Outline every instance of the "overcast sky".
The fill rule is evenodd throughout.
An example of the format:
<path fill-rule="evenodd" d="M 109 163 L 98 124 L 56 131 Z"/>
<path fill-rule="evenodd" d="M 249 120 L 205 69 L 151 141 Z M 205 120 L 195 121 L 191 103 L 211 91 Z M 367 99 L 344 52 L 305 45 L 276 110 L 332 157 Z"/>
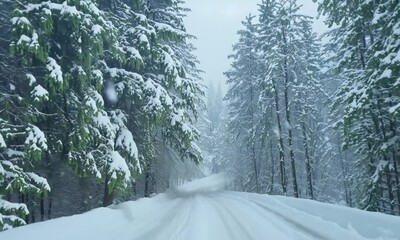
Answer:
<path fill-rule="evenodd" d="M 257 14 L 257 4 L 262 0 L 186 0 L 186 6 L 192 10 L 188 15 L 185 21 L 188 32 L 194 35 L 198 38 L 194 43 L 197 48 L 197 55 L 201 63 L 200 68 L 205 71 L 204 78 L 206 84 L 210 81 L 224 83 L 226 79 L 222 72 L 229 70 L 230 64 L 230 60 L 227 59 L 227 56 L 232 53 L 232 46 L 238 39 L 236 32 L 243 27 L 241 23 L 249 13 Z M 312 17 L 317 17 L 317 4 L 309 0 L 299 0 L 299 4 L 303 4 L 302 13 Z M 314 24 L 314 30 L 320 33 L 324 32 L 326 28 L 321 20 L 316 20 Z M 227 88 L 223 85 L 224 92 Z"/>

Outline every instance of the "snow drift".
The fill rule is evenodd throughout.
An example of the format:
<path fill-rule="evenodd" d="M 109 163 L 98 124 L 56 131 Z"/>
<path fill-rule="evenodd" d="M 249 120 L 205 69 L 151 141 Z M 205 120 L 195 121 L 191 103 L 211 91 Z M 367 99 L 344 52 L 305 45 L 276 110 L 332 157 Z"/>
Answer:
<path fill-rule="evenodd" d="M 143 199 L 133 202 L 128 202 L 107 208 L 101 208 L 79 215 L 61 218 L 45 222 L 34 224 L 0 233 L 0 240 L 24 240 L 28 237 L 32 239 L 51 240 L 86 240 L 90 239 L 103 240 L 117 239 L 122 240 L 148 239 L 199 240 L 216 239 L 220 240 L 273 239 L 376 239 L 385 240 L 400 239 L 400 218 L 376 213 L 371 213 L 345 207 L 320 203 L 314 201 L 256 194 L 225 191 L 226 186 L 230 181 L 223 175 L 217 175 L 189 183 L 181 187 L 172 189 L 153 198 Z"/>

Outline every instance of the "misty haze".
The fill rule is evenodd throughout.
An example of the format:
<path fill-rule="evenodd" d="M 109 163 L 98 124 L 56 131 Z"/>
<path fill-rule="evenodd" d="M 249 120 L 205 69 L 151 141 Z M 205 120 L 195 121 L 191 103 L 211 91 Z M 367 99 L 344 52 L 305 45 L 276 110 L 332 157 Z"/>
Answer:
<path fill-rule="evenodd" d="M 0 240 L 166 240 L 282 240 L 363 239 L 400 240 L 400 2 L 396 0 L 362 1 L 348 0 L 19 0 L 0 0 Z"/>

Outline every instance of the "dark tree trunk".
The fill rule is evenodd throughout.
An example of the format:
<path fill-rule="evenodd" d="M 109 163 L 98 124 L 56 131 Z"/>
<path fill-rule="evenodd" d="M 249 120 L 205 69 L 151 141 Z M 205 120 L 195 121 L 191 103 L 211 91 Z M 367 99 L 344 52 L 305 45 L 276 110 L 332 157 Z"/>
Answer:
<path fill-rule="evenodd" d="M 251 127 L 250 135 L 251 153 L 251 159 L 253 163 L 255 177 L 256 187 L 256 192 L 258 193 L 260 192 L 259 185 L 258 172 L 257 159 L 255 149 L 255 140 L 254 138 L 255 134 L 255 130 L 254 111 L 253 106 L 254 108 L 254 96 L 253 83 L 251 83 L 250 90 L 250 105 L 251 103 L 250 109 L 250 113 L 249 113 L 251 120 L 250 119 Z"/>
<path fill-rule="evenodd" d="M 309 197 L 312 199 L 314 199 L 314 193 L 312 179 L 312 170 L 311 161 L 309 153 L 308 140 L 308 135 L 307 135 L 305 123 L 303 121 L 302 127 L 304 142 L 305 153 L 306 165 L 307 177 L 307 181 Z"/>
<path fill-rule="evenodd" d="M 47 219 L 51 219 L 52 209 L 52 200 L 53 200 L 51 196 L 50 196 L 48 200 L 48 206 L 47 215 Z"/>
<path fill-rule="evenodd" d="M 41 221 L 44 221 L 45 219 L 45 210 L 44 203 L 44 199 L 45 197 L 43 192 L 40 197 L 40 217 Z"/>
<path fill-rule="evenodd" d="M 396 154 L 393 150 L 392 154 L 393 154 L 393 168 L 395 178 L 395 182 L 396 186 L 395 185 L 395 190 L 397 197 L 397 206 L 398 210 L 397 215 L 400 215 L 400 187 L 398 167 Z"/>
<path fill-rule="evenodd" d="M 147 198 L 151 197 L 152 191 L 152 186 L 153 178 L 151 170 L 151 167 L 149 167 L 146 172 L 145 175 L 145 183 L 144 196 Z"/>
<path fill-rule="evenodd" d="M 396 183 L 395 189 L 397 197 L 397 204 L 398 210 L 397 214 L 400 215 L 400 181 L 399 177 L 398 164 L 399 160 L 398 155 L 397 145 L 395 144 L 392 149 L 393 164 L 394 170 L 395 183 Z M 392 137 L 393 137 L 397 136 L 396 123 L 396 122 L 391 119 L 389 119 L 390 123 L 390 128 L 392 132 Z M 392 97 L 391 93 L 390 95 L 389 93 L 389 97 Z"/>
<path fill-rule="evenodd" d="M 272 138 L 270 138 L 269 144 L 270 149 L 271 165 L 271 183 L 270 194 L 274 194 L 274 185 L 275 169 L 275 161 L 273 151 L 273 147 Z"/>
<path fill-rule="evenodd" d="M 391 214 L 395 215 L 394 206 L 394 197 L 392 183 L 391 175 L 391 171 L 389 166 L 387 166 L 385 170 L 385 173 L 387 182 L 389 201 L 390 208 L 391 210 Z M 388 142 L 388 138 L 387 131 L 382 112 L 381 104 L 381 100 L 379 98 L 381 97 L 380 95 L 376 97 L 378 97 L 377 105 L 379 113 L 379 117 L 381 132 L 383 136 L 383 142 L 386 143 Z M 383 155 L 383 159 L 387 160 L 390 164 L 390 158 L 385 152 Z"/>
<path fill-rule="evenodd" d="M 80 212 L 85 212 L 90 210 L 91 208 L 92 210 L 91 197 L 91 191 L 92 187 L 91 182 L 92 179 L 89 177 L 80 177 L 79 180 L 79 190 L 80 192 L 79 197 L 81 198 L 80 207 Z"/>
<path fill-rule="evenodd" d="M 255 156 L 255 147 L 253 142 L 252 150 L 254 170 L 255 175 L 256 187 L 256 192 L 259 193 L 260 193 L 259 185 L 258 172 L 257 160 Z"/>
<path fill-rule="evenodd" d="M 138 195 L 137 194 L 137 184 L 135 180 L 132 184 L 132 191 L 134 196 Z"/>
<path fill-rule="evenodd" d="M 395 214 L 394 207 L 394 198 L 393 191 L 392 182 L 389 170 L 388 168 L 386 174 L 385 172 L 386 177 L 388 190 L 389 200 L 390 210 L 391 210 L 390 214 L 394 215 Z"/>
<path fill-rule="evenodd" d="M 342 179 L 343 183 L 345 192 L 345 199 L 347 204 L 351 207 L 352 203 L 351 202 L 351 192 L 349 190 L 347 179 L 347 171 L 345 166 L 345 162 L 344 161 L 343 156 L 340 149 L 339 150 L 340 154 L 340 158 L 341 168 L 343 180 Z"/>
<path fill-rule="evenodd" d="M 109 180 L 107 175 L 105 179 L 104 190 L 103 207 L 105 207 L 109 206 L 113 204 L 114 194 L 114 192 L 109 189 L 109 184 L 108 186 Z"/>
<path fill-rule="evenodd" d="M 26 196 L 26 203 L 29 211 L 30 223 L 35 223 L 36 221 L 36 204 L 35 200 L 36 200 L 34 196 L 28 196 L 28 193 Z"/>
<path fill-rule="evenodd" d="M 381 199 L 381 207 L 380 212 L 384 213 L 386 210 L 386 204 L 384 200 L 384 196 L 383 189 L 381 188 L 379 188 L 379 192 Z M 382 178 L 379 182 L 380 185 L 382 185 Z"/>
<path fill-rule="evenodd" d="M 286 29 L 282 28 L 282 33 L 284 44 L 284 56 L 285 54 L 284 63 L 285 87 L 284 90 L 285 105 L 286 119 L 288 125 L 288 135 L 289 153 L 291 161 L 292 175 L 293 187 L 294 191 L 294 195 L 297 199 L 299 197 L 296 170 L 295 160 L 294 156 L 293 145 L 292 140 L 293 142 L 293 136 L 292 131 L 289 101 L 289 71 L 288 67 L 287 50 L 287 42 L 286 37 L 285 30 Z"/>
<path fill-rule="evenodd" d="M 273 79 L 273 84 L 275 99 L 275 103 L 277 120 L 279 139 L 279 155 L 280 169 L 281 181 L 282 189 L 285 196 L 287 193 L 287 187 L 286 172 L 285 163 L 284 150 L 283 139 L 282 134 L 283 136 L 281 121 L 280 114 L 279 99 L 279 95 L 277 86 L 275 81 Z"/>

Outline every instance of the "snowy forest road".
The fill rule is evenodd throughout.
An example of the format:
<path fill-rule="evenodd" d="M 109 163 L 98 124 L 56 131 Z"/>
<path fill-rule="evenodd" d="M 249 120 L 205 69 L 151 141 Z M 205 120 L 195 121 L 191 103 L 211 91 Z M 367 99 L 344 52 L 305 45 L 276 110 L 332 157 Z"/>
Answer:
<path fill-rule="evenodd" d="M 400 218 L 376 213 L 372 213 L 335 205 L 320 203 L 314 201 L 256 194 L 225 191 L 226 185 L 226 180 L 221 174 L 187 184 L 177 189 L 172 189 L 164 194 L 160 194 L 153 198 L 124 203 L 107 208 L 100 208 L 84 214 L 62 218 L 18 228 L 0 233 L 0 240 L 21 240 L 27 238 L 45 240 L 86 240 L 90 239 L 101 240 L 167 240 L 258 240 L 273 239 L 286 240 L 290 239 L 313 240 L 347 239 L 351 240 L 368 239 L 378 239 L 385 240 L 400 239 Z"/>

